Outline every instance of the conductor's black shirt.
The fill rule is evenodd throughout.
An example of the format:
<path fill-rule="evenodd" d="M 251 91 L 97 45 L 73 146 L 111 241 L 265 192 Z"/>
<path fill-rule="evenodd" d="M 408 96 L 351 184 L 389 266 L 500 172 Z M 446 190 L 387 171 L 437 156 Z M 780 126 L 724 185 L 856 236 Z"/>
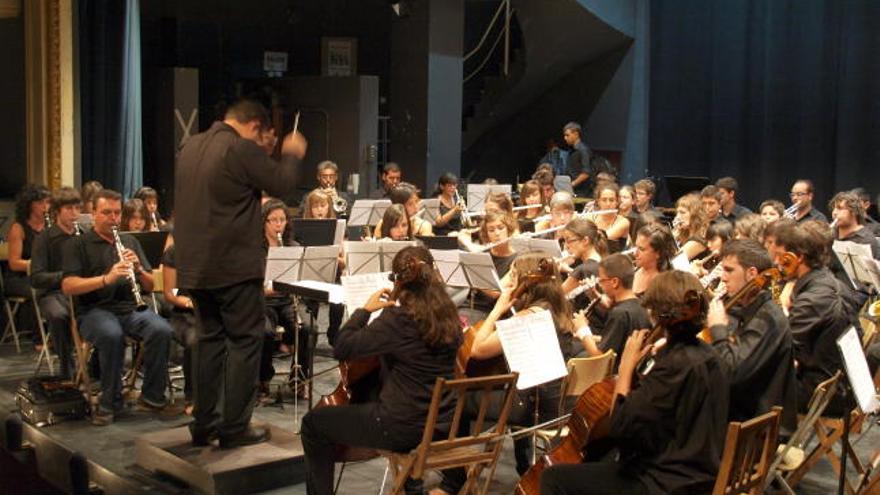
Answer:
<path fill-rule="evenodd" d="M 255 143 L 242 137 L 230 126 L 222 122 L 215 122 L 207 131 L 191 137 L 184 146 L 178 159 L 175 180 L 175 229 L 176 259 L 178 267 L 178 285 L 182 288 L 216 289 L 251 280 L 263 278 L 266 256 L 263 244 L 263 224 L 261 214 L 261 191 L 266 190 L 271 196 L 282 197 L 294 187 L 296 159 L 289 155 L 279 163 L 268 156 L 264 150 Z"/>

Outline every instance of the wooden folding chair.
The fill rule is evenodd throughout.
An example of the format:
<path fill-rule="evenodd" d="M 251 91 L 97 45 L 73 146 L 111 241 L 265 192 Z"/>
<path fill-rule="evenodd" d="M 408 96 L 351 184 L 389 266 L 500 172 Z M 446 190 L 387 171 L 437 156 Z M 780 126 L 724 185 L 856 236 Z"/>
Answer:
<path fill-rule="evenodd" d="M 483 470 L 487 470 L 492 473 L 503 446 L 508 416 L 516 389 L 517 373 L 484 377 L 449 380 L 437 378 L 421 443 L 409 453 L 398 453 L 387 451 L 379 451 L 388 461 L 393 477 L 392 494 L 403 493 L 404 483 L 409 478 L 422 479 L 426 470 L 435 470 L 464 467 L 468 476 L 459 493 L 486 493 L 491 479 L 491 474 L 478 486 L 478 481 Z M 456 400 L 452 421 L 446 438 L 434 440 L 441 401 L 448 394 L 454 394 Z M 469 393 L 478 393 L 479 409 L 471 435 L 458 437 L 458 432 Z M 497 421 L 491 429 L 483 431 L 491 394 L 500 388 L 504 391 L 504 402 Z"/>
<path fill-rule="evenodd" d="M 730 422 L 728 429 L 719 472 L 713 491 L 713 495 L 727 495 L 747 493 L 753 495 L 762 494 L 773 454 L 776 449 L 779 420 L 782 408 L 777 406 L 767 413 L 744 422 Z"/>
<path fill-rule="evenodd" d="M 49 350 L 50 346 L 50 338 L 46 331 L 39 305 L 37 293 L 35 289 L 31 287 L 31 299 L 33 302 L 38 329 L 41 337 L 42 347 L 37 359 L 37 364 L 34 371 L 35 376 L 39 373 L 45 361 L 50 374 L 54 374 L 53 357 Z"/>
<path fill-rule="evenodd" d="M 21 307 L 27 304 L 28 299 L 26 297 L 14 296 L 10 296 L 5 293 L 5 282 L 2 271 L 0 269 L 0 296 L 3 300 L 3 304 L 7 319 L 3 334 L 0 337 L 0 344 L 4 343 L 11 337 L 16 347 L 17 354 L 21 352 L 20 335 L 15 321 L 15 317 Z"/>

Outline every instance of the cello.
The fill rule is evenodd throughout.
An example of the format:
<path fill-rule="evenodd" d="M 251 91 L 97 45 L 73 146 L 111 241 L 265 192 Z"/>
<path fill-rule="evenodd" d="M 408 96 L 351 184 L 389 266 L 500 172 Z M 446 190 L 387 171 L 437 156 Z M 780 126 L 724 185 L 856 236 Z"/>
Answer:
<path fill-rule="evenodd" d="M 515 493 L 519 495 L 538 495 L 540 491 L 540 477 L 546 468 L 559 464 L 576 464 L 584 461 L 584 449 L 589 445 L 607 437 L 610 429 L 611 414 L 617 377 L 613 376 L 604 379 L 587 388 L 578 399 L 565 425 L 569 433 L 555 446 L 543 455 L 520 479 L 515 488 Z M 699 294 L 694 293 L 687 301 L 684 308 L 676 314 L 661 316 L 645 341 L 645 346 L 652 346 L 663 336 L 666 327 L 695 317 L 705 304 Z M 650 370 L 650 355 L 646 355 L 636 367 L 637 372 L 634 379 Z"/>
<path fill-rule="evenodd" d="M 340 406 L 367 402 L 375 397 L 381 386 L 379 375 L 381 364 L 379 357 L 374 355 L 348 361 L 340 361 L 339 366 L 340 380 L 333 392 L 324 396 L 316 403 L 315 408 Z M 403 286 L 414 281 L 425 263 L 419 260 L 414 260 L 398 274 L 393 273 L 389 276 L 394 283 L 394 287 L 388 301 L 396 301 Z M 363 461 L 378 457 L 378 453 L 375 449 L 342 445 L 336 445 L 335 462 L 352 462 Z"/>

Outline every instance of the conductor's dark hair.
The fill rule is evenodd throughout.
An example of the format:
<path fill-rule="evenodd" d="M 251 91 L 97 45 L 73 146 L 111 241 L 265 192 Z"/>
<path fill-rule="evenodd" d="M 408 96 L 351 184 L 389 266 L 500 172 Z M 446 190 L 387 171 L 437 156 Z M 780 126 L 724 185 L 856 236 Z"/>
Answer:
<path fill-rule="evenodd" d="M 264 128 L 270 127 L 270 121 L 268 112 L 264 106 L 256 100 L 248 99 L 241 99 L 229 106 L 225 112 L 224 119 L 233 119 L 239 123 L 244 124 L 256 121 Z"/>

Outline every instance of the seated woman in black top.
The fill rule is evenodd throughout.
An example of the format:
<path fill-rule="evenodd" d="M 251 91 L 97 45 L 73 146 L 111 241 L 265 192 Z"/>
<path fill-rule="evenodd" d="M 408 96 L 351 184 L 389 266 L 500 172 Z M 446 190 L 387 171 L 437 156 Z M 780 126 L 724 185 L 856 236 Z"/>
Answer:
<path fill-rule="evenodd" d="M 462 229 L 461 210 L 457 191 L 458 183 L 458 179 L 454 174 L 447 172 L 440 176 L 435 194 L 439 199 L 439 215 L 433 227 L 433 231 L 435 235 L 448 235 L 451 233 L 455 233 Z"/>
<path fill-rule="evenodd" d="M 436 377 L 453 378 L 456 354 L 463 338 L 455 307 L 433 265 L 434 261 L 429 251 L 422 247 L 408 247 L 401 250 L 392 260 L 392 276 L 396 284 L 393 292 L 383 289 L 374 293 L 362 308 L 356 310 L 340 330 L 334 350 L 334 357 L 343 362 L 369 356 L 380 356 L 383 383 L 377 402 L 312 409 L 303 419 L 301 432 L 307 473 L 307 492 L 312 495 L 332 493 L 335 445 L 343 445 L 378 448 L 401 452 L 408 451 L 420 443 Z M 441 408 L 438 425 L 449 424 L 455 403 L 449 396 Z M 372 323 L 367 324 L 371 313 L 381 309 L 381 313 Z"/>
<path fill-rule="evenodd" d="M 596 215 L 589 216 L 596 224 L 598 228 L 604 232 L 607 238 L 608 250 L 609 253 L 615 253 L 623 251 L 628 242 L 630 227 L 630 222 L 626 217 L 618 211 Z M 618 210 L 619 202 L 619 187 L 614 183 L 603 183 L 595 190 L 596 202 L 596 209 L 601 211 L 610 210 Z"/>
<path fill-rule="evenodd" d="M 709 223 L 699 194 L 691 193 L 680 198 L 676 203 L 676 215 L 673 221 L 673 233 L 676 241 L 679 246 L 679 251 L 686 253 L 688 261 L 703 257 L 708 254 L 707 250 L 706 231 Z"/>
<path fill-rule="evenodd" d="M 727 423 L 729 386 L 723 363 L 710 346 L 696 337 L 705 322 L 708 303 L 699 281 L 691 274 L 678 271 L 670 271 L 658 274 L 646 292 L 643 303 L 663 331 L 667 340 L 653 358 L 653 365 L 642 369 L 638 383 L 634 382 L 637 365 L 650 349 L 647 330 L 638 330 L 628 339 L 619 363 L 619 375 L 615 386 L 609 435 L 619 448 L 619 461 L 552 466 L 541 477 L 541 494 L 694 494 L 711 492 L 720 463 Z"/>

